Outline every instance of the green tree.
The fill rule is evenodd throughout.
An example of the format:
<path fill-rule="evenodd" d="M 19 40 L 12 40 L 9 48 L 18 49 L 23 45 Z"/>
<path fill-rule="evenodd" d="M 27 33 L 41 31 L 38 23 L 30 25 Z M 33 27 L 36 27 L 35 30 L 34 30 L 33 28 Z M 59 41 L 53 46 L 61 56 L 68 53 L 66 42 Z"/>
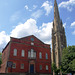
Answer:
<path fill-rule="evenodd" d="M 58 74 L 60 71 L 61 70 L 57 68 L 54 62 L 52 65 L 52 69 L 55 73 L 55 75 L 59 75 Z"/>
<path fill-rule="evenodd" d="M 2 53 L 0 53 L 0 67 L 2 63 L 2 59 L 1 56 L 2 58 Z"/>
<path fill-rule="evenodd" d="M 61 67 L 63 72 L 68 73 L 75 73 L 75 46 L 68 46 L 67 48 L 63 49 L 62 58 L 62 63 Z"/>

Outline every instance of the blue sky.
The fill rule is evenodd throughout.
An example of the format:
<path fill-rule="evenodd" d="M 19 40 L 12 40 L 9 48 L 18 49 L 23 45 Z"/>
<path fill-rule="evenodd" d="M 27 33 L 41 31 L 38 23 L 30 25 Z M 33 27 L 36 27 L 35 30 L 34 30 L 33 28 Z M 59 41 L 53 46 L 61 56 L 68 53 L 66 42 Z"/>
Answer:
<path fill-rule="evenodd" d="M 24 37 L 30 35 L 34 35 L 44 42 L 48 44 L 51 44 L 52 24 L 54 17 L 54 0 L 0 0 L 0 51 L 2 51 L 2 50 L 6 45 L 10 39 L 10 36 L 13 37 L 19 38 Z M 75 45 L 75 0 L 57 0 L 58 5 L 59 9 L 60 16 L 62 20 L 63 24 L 64 28 L 65 26 L 65 30 L 67 41 L 67 45 Z"/>

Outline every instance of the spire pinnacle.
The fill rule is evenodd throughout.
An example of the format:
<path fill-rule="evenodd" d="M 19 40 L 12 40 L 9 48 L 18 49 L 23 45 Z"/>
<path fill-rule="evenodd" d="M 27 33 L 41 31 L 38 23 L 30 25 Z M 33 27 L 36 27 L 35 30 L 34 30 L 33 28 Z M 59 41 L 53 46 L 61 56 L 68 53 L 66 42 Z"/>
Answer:
<path fill-rule="evenodd" d="M 59 22 L 60 20 L 60 18 L 58 8 L 57 1 L 55 0 L 54 3 L 54 21 Z M 56 23 L 55 22 L 55 24 L 56 24 Z"/>

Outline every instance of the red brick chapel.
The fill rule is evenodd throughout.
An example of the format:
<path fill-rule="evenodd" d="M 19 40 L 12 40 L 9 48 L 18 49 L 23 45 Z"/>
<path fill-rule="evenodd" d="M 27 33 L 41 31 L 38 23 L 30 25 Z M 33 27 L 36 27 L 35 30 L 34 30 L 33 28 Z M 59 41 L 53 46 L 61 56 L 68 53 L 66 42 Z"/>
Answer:
<path fill-rule="evenodd" d="M 11 72 L 22 73 L 35 73 L 46 74 L 50 74 L 51 72 L 51 52 L 50 45 L 44 43 L 36 37 L 33 35 L 25 37 L 21 38 L 18 38 L 20 39 L 16 38 L 10 37 L 10 40 L 4 49 L 3 48 L 2 55 L 2 62 L 1 69 L 1 73 L 7 73 Z M 10 61 L 13 63 L 12 67 L 12 71 L 11 68 L 7 66 L 7 62 Z"/>

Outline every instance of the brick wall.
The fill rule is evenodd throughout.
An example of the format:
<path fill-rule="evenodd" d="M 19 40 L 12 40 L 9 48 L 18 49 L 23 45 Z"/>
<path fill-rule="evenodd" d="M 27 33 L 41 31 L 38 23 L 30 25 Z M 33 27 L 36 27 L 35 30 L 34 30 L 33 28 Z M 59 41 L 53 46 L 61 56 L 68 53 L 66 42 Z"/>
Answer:
<path fill-rule="evenodd" d="M 2 62 L 1 67 L 0 71 L 1 69 L 0 73 L 5 73 L 6 69 L 6 67 L 8 59 L 9 51 L 9 46 L 11 45 L 7 45 L 6 47 L 2 52 Z"/>
<path fill-rule="evenodd" d="M 39 73 L 32 74 L 26 73 L 28 74 L 22 73 L 0 73 L 0 75 L 52 75 L 50 74 L 37 74 Z"/>
<path fill-rule="evenodd" d="M 6 65 L 7 61 L 11 61 L 16 64 L 16 68 L 12 68 L 12 72 L 15 73 L 13 72 L 20 73 L 30 73 L 30 65 L 33 60 L 34 62 L 34 73 L 45 73 L 46 74 L 51 73 L 51 58 L 50 45 L 46 44 L 45 44 L 39 40 L 39 39 L 34 36 L 30 36 L 28 37 L 27 37 L 19 39 L 15 38 L 11 38 L 10 42 L 5 48 L 2 53 L 2 59 L 3 63 L 1 67 L 3 67 L 1 69 L 1 73 L 10 73 L 11 72 L 11 68 L 6 68 Z M 28 56 L 28 51 L 30 50 L 33 49 L 36 53 L 36 59 L 29 59 Z M 25 56 L 23 58 L 21 55 L 22 50 L 26 51 L 25 52 Z M 14 49 L 17 49 L 17 56 L 15 56 L 13 55 L 14 51 Z M 41 51 L 42 55 L 42 59 L 39 58 L 39 54 Z M 21 69 L 21 64 L 24 64 L 24 69 Z M 42 65 L 42 70 L 39 69 L 40 65 Z M 46 59 L 46 52 L 48 55 L 48 59 Z M 48 70 L 46 70 L 46 65 L 48 65 Z M 31 38 L 34 38 L 34 41 L 31 40 Z M 31 45 L 32 41 L 34 44 L 35 45 Z M 4 57 L 4 53 L 5 55 L 5 60 Z"/>

